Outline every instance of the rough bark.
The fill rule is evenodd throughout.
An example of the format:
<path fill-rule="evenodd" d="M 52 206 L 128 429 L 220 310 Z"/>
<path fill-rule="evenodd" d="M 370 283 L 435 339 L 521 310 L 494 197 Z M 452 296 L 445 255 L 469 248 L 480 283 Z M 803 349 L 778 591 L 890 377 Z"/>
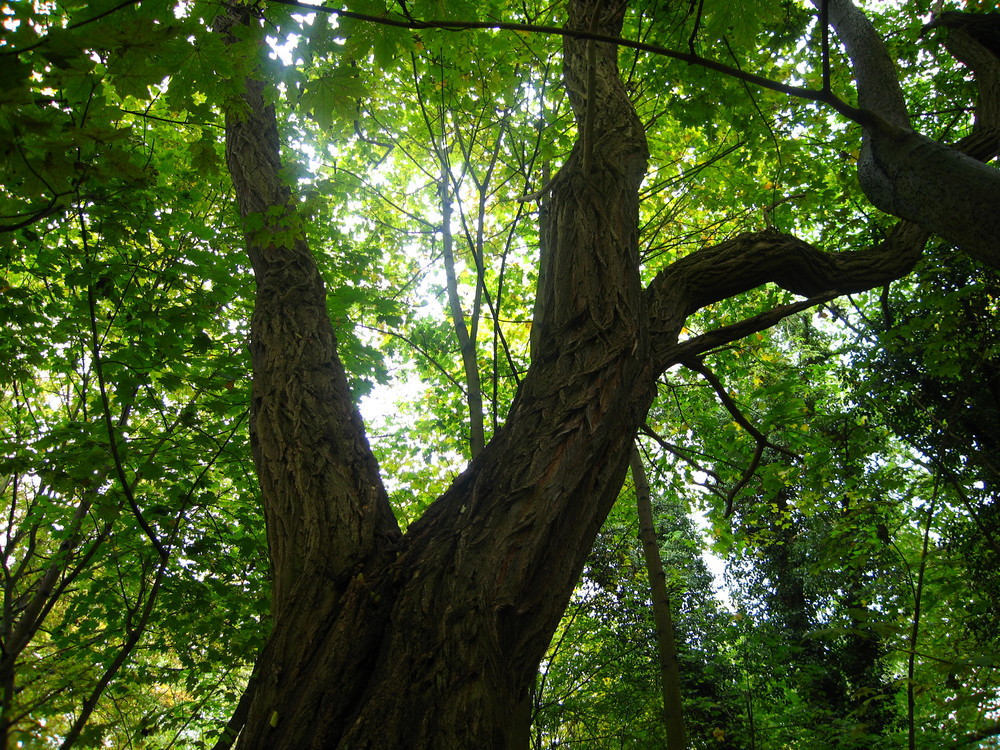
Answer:
<path fill-rule="evenodd" d="M 522 701 L 599 527 L 616 496 L 627 466 L 630 441 L 654 394 L 654 380 L 648 370 L 637 252 L 638 190 L 647 159 L 644 134 L 618 76 L 615 50 L 603 44 L 596 55 L 595 90 L 583 92 L 587 59 L 582 44 L 569 39 L 565 47 L 566 86 L 581 112 L 593 96 L 595 149 L 591 171 L 583 175 L 578 154 L 572 155 L 551 197 L 547 233 L 553 259 L 545 340 L 538 361 L 524 380 L 506 425 L 445 495 L 400 540 L 349 396 L 325 310 L 323 287 L 278 174 L 278 144 L 273 110 L 262 102 L 260 83 L 248 80 L 244 103 L 227 121 L 227 154 L 243 216 L 266 216 L 265 229 L 247 233 L 247 243 L 258 284 L 252 347 L 254 371 L 251 439 L 263 493 L 274 574 L 274 631 L 257 665 L 247 722 L 239 744 L 243 748 L 424 747 L 507 747 L 516 707 Z M 590 1 L 570 4 L 570 23 L 619 33 L 624 4 Z"/>
<path fill-rule="evenodd" d="M 239 713 L 247 716 L 239 747 L 255 748 L 505 748 L 523 741 L 524 728 L 516 719 L 594 539 L 624 480 L 635 434 L 653 400 L 658 374 L 686 354 L 675 344 L 683 320 L 698 307 L 773 280 L 797 291 L 856 290 L 903 275 L 917 257 L 925 232 L 904 225 L 881 249 L 828 256 L 786 234 L 746 235 L 694 254 L 661 273 L 647 290 L 641 289 L 637 241 L 638 190 L 648 160 L 644 132 L 619 78 L 614 47 L 566 38 L 564 45 L 565 86 L 587 145 L 579 142 L 551 186 L 542 232 L 546 251 L 533 344 L 533 360 L 504 424 L 461 476 L 401 537 L 347 387 L 325 305 L 325 291 L 281 174 L 275 111 L 262 98 L 263 83 L 251 79 L 227 116 L 227 159 L 246 226 L 246 244 L 258 285 L 251 346 L 254 374 L 251 411 L 251 440 L 267 520 L 274 584 L 272 630 Z M 620 0 L 570 0 L 569 27 L 619 34 L 626 4 Z M 250 12 L 236 7 L 218 25 L 223 34 L 235 23 L 260 26 Z"/>
<path fill-rule="evenodd" d="M 849 0 L 812 0 L 815 6 L 828 2 L 830 22 L 847 51 L 857 83 L 859 105 L 875 116 L 875 124 L 864 125 L 864 139 L 858 166 L 859 183 L 867 198 L 881 210 L 920 225 L 951 242 L 982 262 L 1000 269 L 1000 213 L 996 208 L 1000 203 L 1000 172 L 967 155 L 912 130 L 894 66 L 882 40 L 864 13 Z"/>
<path fill-rule="evenodd" d="M 824 252 L 795 237 L 772 230 L 743 234 L 712 247 L 704 248 L 671 264 L 656 276 L 645 291 L 651 336 L 651 353 L 654 370 L 660 372 L 697 352 L 677 343 L 677 336 L 687 317 L 702 307 L 770 282 L 796 294 L 808 297 L 834 296 L 882 286 L 910 272 L 920 257 L 929 233 L 915 224 L 900 222 L 879 245 L 858 251 Z M 750 333 L 737 328 L 730 339 L 714 339 L 712 345 L 717 346 Z"/>
<path fill-rule="evenodd" d="M 351 398 L 326 306 L 324 286 L 291 203 L 289 190 L 280 178 L 279 144 L 274 108 L 264 103 L 262 82 L 247 79 L 243 99 L 228 108 L 226 122 L 226 158 L 236 189 L 240 213 L 249 226 L 261 226 L 246 233 L 246 245 L 257 283 L 251 337 L 253 375 L 250 433 L 265 514 L 273 583 L 272 605 L 273 631 L 255 673 L 245 735 L 247 746 L 272 747 L 269 736 L 301 721 L 304 729 L 310 723 L 295 704 L 313 697 L 303 694 L 311 676 L 323 667 L 324 646 L 339 637 L 354 640 L 355 646 L 341 655 L 342 671 L 366 669 L 372 656 L 370 641 L 377 637 L 366 629 L 366 606 L 371 598 L 363 574 L 388 558 L 400 535 Z M 327 681 L 330 694 L 337 694 L 349 706 L 364 687 L 347 674 Z M 232 6 L 216 27 L 223 34 L 235 23 L 259 26 L 248 9 Z"/>
<path fill-rule="evenodd" d="M 975 105 L 974 133 L 981 133 L 992 141 L 993 150 L 986 155 L 993 156 L 997 151 L 998 129 L 1000 125 L 1000 48 L 995 41 L 1000 35 L 1000 14 L 975 14 L 949 12 L 941 14 L 933 24 L 948 29 L 945 46 L 955 59 L 961 62 L 974 72 L 978 91 L 978 99 Z"/>

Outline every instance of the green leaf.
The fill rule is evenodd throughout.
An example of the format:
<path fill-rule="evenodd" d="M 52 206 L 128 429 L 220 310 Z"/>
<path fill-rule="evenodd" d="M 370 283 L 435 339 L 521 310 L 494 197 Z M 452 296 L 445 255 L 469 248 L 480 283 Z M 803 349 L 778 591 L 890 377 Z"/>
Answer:
<path fill-rule="evenodd" d="M 324 130 L 332 130 L 336 122 L 351 122 L 357 117 L 359 100 L 369 97 L 370 93 L 354 68 L 338 68 L 328 75 L 307 82 L 300 98 L 301 104 Z"/>

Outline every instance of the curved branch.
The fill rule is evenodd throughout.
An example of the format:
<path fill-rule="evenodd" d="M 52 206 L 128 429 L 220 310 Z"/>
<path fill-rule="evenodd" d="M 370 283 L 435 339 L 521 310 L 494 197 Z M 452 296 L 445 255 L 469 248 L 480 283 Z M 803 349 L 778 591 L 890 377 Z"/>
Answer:
<path fill-rule="evenodd" d="M 765 442 L 755 438 L 756 442 L 755 452 L 739 481 L 730 489 L 725 498 L 725 507 L 723 517 L 727 519 L 731 517 L 733 510 L 733 505 L 735 498 L 749 482 L 754 475 L 762 459 Z"/>
<path fill-rule="evenodd" d="M 54 194 L 47 206 L 29 215 L 21 221 L 10 224 L 4 224 L 0 225 L 0 233 L 13 232 L 31 225 L 48 217 L 58 212 L 63 209 L 58 202 L 59 198 L 70 193 Z"/>
<path fill-rule="evenodd" d="M 850 58 L 857 83 L 859 103 L 864 110 L 874 113 L 877 123 L 875 127 L 864 123 L 865 137 L 858 165 L 859 183 L 867 198 L 879 209 L 904 219 L 918 223 L 991 266 L 1000 269 L 1000 247 L 996 240 L 1000 233 L 1000 172 L 976 160 L 910 129 L 908 116 L 895 68 L 879 35 L 863 12 L 849 0 L 829 0 L 830 21 Z M 814 5 L 820 5 L 825 0 L 813 0 Z"/>
<path fill-rule="evenodd" d="M 905 102 L 893 62 L 881 38 L 865 14 L 849 0 L 812 0 L 813 5 L 828 16 L 829 22 L 846 48 L 858 84 L 858 99 L 860 107 L 873 113 L 885 121 L 900 128 L 909 128 L 910 124 Z"/>
<path fill-rule="evenodd" d="M 650 319 L 651 346 L 654 366 L 660 372 L 699 352 L 763 328 L 792 313 L 842 294 L 858 292 L 884 285 L 909 273 L 919 258 L 929 233 L 919 226 L 901 221 L 878 246 L 858 251 L 824 252 L 793 236 L 772 230 L 742 234 L 719 245 L 701 249 L 675 262 L 660 272 L 646 289 L 646 306 Z M 773 282 L 784 289 L 811 299 L 790 309 L 786 306 L 687 342 L 677 343 L 677 337 L 687 317 L 700 308 L 768 283 Z"/>
<path fill-rule="evenodd" d="M 395 331 L 387 330 L 359 323 L 354 324 L 359 327 L 388 336 L 392 336 L 399 339 L 411 347 L 441 373 L 449 383 L 465 396 L 465 386 L 447 371 L 447 369 L 439 362 L 424 348 L 408 337 Z"/>
<path fill-rule="evenodd" d="M 103 365 L 103 359 L 97 325 L 96 296 L 93 282 L 87 284 L 87 302 L 89 315 L 90 349 L 98 382 L 103 420 L 108 437 L 109 451 L 124 495 L 136 521 L 157 552 L 162 563 L 166 562 L 169 556 L 168 551 L 142 512 L 133 492 L 133 483 L 129 482 L 118 446 L 119 438 L 111 414 L 110 405 Z M 88 238 L 89 232 L 85 222 L 83 211 L 79 208 L 78 213 L 81 241 L 84 257 L 89 259 Z"/>
<path fill-rule="evenodd" d="M 726 494 L 724 517 L 728 518 L 732 515 L 734 499 L 753 477 L 761 461 L 765 448 L 770 448 L 800 462 L 802 458 L 797 454 L 772 442 L 746 418 L 719 378 L 699 359 L 693 358 L 682 363 L 688 368 L 700 374 L 709 383 L 724 406 L 736 423 L 746 431 L 754 440 L 756 445 L 752 459 L 745 469 L 740 479 Z"/>
<path fill-rule="evenodd" d="M 956 146 L 965 153 L 986 162 L 995 156 L 1000 146 L 1000 55 L 994 38 L 1000 28 L 1000 14 L 978 14 L 947 12 L 941 14 L 925 29 L 936 26 L 948 29 L 944 45 L 950 54 L 974 73 L 978 96 L 975 106 L 975 120 L 970 138 L 980 138 L 984 150 L 968 149 Z"/>
<path fill-rule="evenodd" d="M 705 466 L 689 455 L 690 450 L 682 448 L 668 441 L 650 427 L 648 422 L 641 426 L 639 431 L 643 434 L 653 439 L 660 447 L 680 460 L 688 464 L 697 471 L 705 474 L 715 480 L 717 485 L 722 485 L 722 480 L 718 473 L 706 466 Z M 706 484 L 709 489 L 714 491 L 714 488 Z"/>

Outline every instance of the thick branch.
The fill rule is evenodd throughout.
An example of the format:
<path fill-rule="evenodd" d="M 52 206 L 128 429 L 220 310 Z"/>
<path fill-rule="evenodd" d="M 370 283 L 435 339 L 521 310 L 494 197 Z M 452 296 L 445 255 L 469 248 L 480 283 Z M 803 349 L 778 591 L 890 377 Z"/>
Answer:
<path fill-rule="evenodd" d="M 903 131 L 896 135 L 875 134 L 868 149 L 863 149 L 859 169 L 859 182 L 866 195 L 876 207 L 893 215 L 918 223 L 959 247 L 973 257 L 995 268 L 1000 268 L 1000 213 L 996 208 L 1000 203 L 1000 172 L 958 151 L 913 131 Z"/>
<path fill-rule="evenodd" d="M 894 66 L 878 34 L 864 13 L 849 0 L 829 0 L 830 19 L 851 60 L 861 107 L 877 116 L 877 126 L 865 125 L 865 137 L 858 166 L 859 183 L 869 200 L 882 211 L 919 224 L 958 246 L 974 257 L 994 267 L 1000 267 L 1000 213 L 995 209 L 1000 203 L 1000 172 L 910 129 L 909 120 Z M 823 0 L 812 0 L 818 6 Z"/>
<path fill-rule="evenodd" d="M 861 108 L 871 111 L 886 122 L 901 128 L 909 128 L 909 119 L 905 103 L 893 62 L 881 38 L 864 13 L 849 0 L 812 0 L 814 6 L 828 14 L 830 23 L 847 49 L 858 84 L 858 101 Z"/>
<path fill-rule="evenodd" d="M 942 14 L 930 25 L 948 28 L 945 46 L 952 56 L 974 72 L 978 93 L 975 111 L 974 136 L 978 136 L 989 146 L 982 153 L 961 149 L 976 159 L 988 160 L 997 154 L 1000 143 L 1000 47 L 996 41 L 1000 36 L 1000 14 L 978 14 L 947 12 Z"/>
<path fill-rule="evenodd" d="M 697 352 L 725 342 L 714 338 L 692 352 L 692 347 L 677 343 L 677 337 L 686 318 L 700 308 L 770 282 L 796 294 L 824 301 L 837 295 L 857 292 L 883 285 L 908 273 L 919 258 L 929 233 L 917 226 L 902 221 L 879 246 L 859 251 L 832 253 L 824 252 L 792 236 L 772 230 L 740 235 L 719 245 L 701 249 L 673 263 L 657 275 L 646 290 L 647 308 L 650 320 L 654 366 L 659 372 Z M 751 320 L 746 333 L 753 331 Z"/>

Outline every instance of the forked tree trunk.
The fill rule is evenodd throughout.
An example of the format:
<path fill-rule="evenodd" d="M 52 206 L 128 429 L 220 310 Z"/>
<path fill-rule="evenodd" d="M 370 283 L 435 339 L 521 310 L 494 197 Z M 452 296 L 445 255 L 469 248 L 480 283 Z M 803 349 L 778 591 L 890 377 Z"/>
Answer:
<path fill-rule="evenodd" d="M 258 287 L 252 333 L 253 368 L 252 443 L 265 506 L 274 575 L 274 630 L 257 665 L 241 748 L 501 748 L 511 746 L 517 715 L 595 536 L 623 482 L 633 436 L 653 397 L 655 381 L 649 370 L 637 252 L 638 190 L 648 158 L 643 131 L 618 76 L 615 48 L 601 44 L 589 58 L 585 42 L 566 40 L 566 85 L 581 124 L 588 119 L 592 155 L 586 175 L 578 147 L 553 185 L 546 231 L 551 254 L 541 345 L 504 424 L 466 472 L 400 537 L 349 394 L 324 305 L 324 288 L 279 175 L 279 150 L 274 111 L 263 102 L 260 83 L 248 80 L 244 103 L 227 118 L 227 157 L 243 215 L 264 215 L 265 229 L 246 233 Z M 615 35 L 620 32 L 625 3 L 577 0 L 570 3 L 569 25 Z M 234 10 L 225 24 L 251 22 Z"/>
<path fill-rule="evenodd" d="M 582 138 L 551 185 L 542 230 L 545 255 L 532 338 L 533 361 L 502 428 L 455 482 L 403 536 L 398 529 L 350 395 L 325 304 L 325 289 L 280 173 L 279 139 L 273 109 L 265 104 L 262 82 L 248 79 L 242 100 L 227 109 L 227 160 L 235 185 L 257 288 L 252 330 L 251 444 L 262 491 L 273 575 L 273 628 L 232 726 L 244 725 L 238 746 L 246 750 L 507 748 L 524 744 L 523 709 L 539 663 L 583 567 L 588 551 L 623 482 L 635 433 L 651 403 L 659 374 L 673 363 L 766 327 L 806 305 L 786 306 L 678 345 L 677 336 L 687 316 L 702 306 L 771 281 L 802 294 L 823 296 L 873 287 L 909 272 L 927 235 L 917 227 L 902 224 L 880 247 L 827 255 L 796 239 L 776 232 L 742 235 L 691 255 L 662 270 L 646 290 L 641 289 L 637 246 L 638 190 L 648 160 L 644 133 L 619 77 L 612 45 L 565 38 L 564 81 Z M 572 30 L 617 35 L 621 30 L 625 0 L 569 0 L 567 25 Z M 251 10 L 237 4 L 217 24 L 226 35 L 235 23 L 260 27 Z"/>

